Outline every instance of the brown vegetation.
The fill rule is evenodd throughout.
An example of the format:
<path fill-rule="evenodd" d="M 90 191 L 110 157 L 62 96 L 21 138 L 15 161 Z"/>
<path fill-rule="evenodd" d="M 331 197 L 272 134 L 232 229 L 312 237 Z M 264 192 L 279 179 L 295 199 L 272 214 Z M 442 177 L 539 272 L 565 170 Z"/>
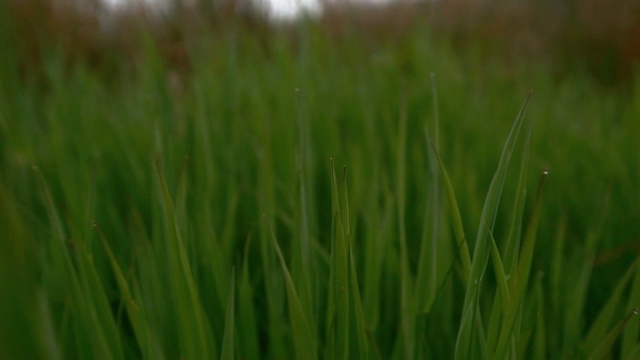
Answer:
<path fill-rule="evenodd" d="M 568 0 L 524 1 L 440 0 L 442 1 L 410 4 L 403 2 L 381 8 L 355 7 L 329 8 L 318 22 L 329 35 L 338 39 L 347 31 L 357 30 L 367 42 L 373 44 L 388 41 L 394 41 L 408 33 L 417 25 L 427 24 L 435 33 L 448 38 L 457 46 L 464 49 L 472 47 L 481 54 L 519 61 L 526 59 L 545 62 L 561 73 L 576 67 L 582 68 L 604 83 L 614 84 L 629 78 L 640 59 L 640 3 L 629 0 Z M 14 18 L 21 47 L 20 59 L 24 72 L 34 73 L 42 68 L 42 52 L 51 47 L 62 52 L 68 62 L 82 61 L 88 65 L 110 71 L 125 57 L 134 65 L 140 49 L 136 35 L 144 32 L 153 34 L 169 67 L 185 72 L 189 70 L 189 58 L 186 43 L 194 41 L 206 29 L 208 34 L 223 32 L 227 29 L 240 27 L 261 37 L 268 37 L 270 27 L 267 21 L 247 11 L 238 11 L 238 0 L 227 0 L 215 6 L 201 4 L 194 8 L 180 8 L 165 17 L 151 16 L 140 7 L 129 12 L 106 16 L 98 3 L 81 8 L 71 5 L 73 0 L 11 0 L 9 6 Z M 121 60 L 115 62 L 114 53 Z"/>

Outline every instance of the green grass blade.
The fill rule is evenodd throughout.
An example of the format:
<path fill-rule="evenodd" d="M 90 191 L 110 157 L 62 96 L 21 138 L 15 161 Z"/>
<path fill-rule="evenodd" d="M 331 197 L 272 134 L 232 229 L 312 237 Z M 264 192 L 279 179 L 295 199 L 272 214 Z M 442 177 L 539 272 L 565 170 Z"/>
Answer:
<path fill-rule="evenodd" d="M 640 322 L 634 322 L 627 325 L 622 336 L 621 358 L 632 358 L 632 354 L 638 347 L 638 335 L 640 331 Z M 632 282 L 627 304 L 626 308 L 638 308 L 640 300 L 640 265 L 638 265 L 638 260 L 636 260 L 635 267 L 636 271 Z"/>
<path fill-rule="evenodd" d="M 446 195 L 450 210 L 450 214 L 456 242 L 455 248 L 458 250 L 461 267 L 461 277 L 464 283 L 468 283 L 471 270 L 471 258 L 465 234 L 461 215 L 455 193 L 452 184 L 445 166 L 433 141 L 427 140 L 431 148 L 431 152 L 437 159 L 439 171 L 443 181 L 444 190 Z"/>
<path fill-rule="evenodd" d="M 545 170 L 540 181 L 530 220 L 523 238 L 523 244 L 517 270 L 511 280 L 510 288 L 513 289 L 511 298 L 504 311 L 503 323 L 501 329 L 499 340 L 496 346 L 495 357 L 501 359 L 506 356 L 514 334 L 519 334 L 519 330 L 515 330 L 519 315 L 522 310 L 522 306 L 528 286 L 528 281 L 535 248 L 535 244 L 542 206 L 542 193 L 547 173 Z"/>
<path fill-rule="evenodd" d="M 92 255 L 90 255 L 81 241 L 76 243 L 76 261 L 78 265 L 78 271 L 82 286 L 82 292 L 88 302 L 89 310 L 93 321 L 101 326 L 93 328 L 95 331 L 100 333 L 109 349 L 109 353 L 114 359 L 124 358 L 119 329 L 117 325 L 101 280 L 94 265 Z"/>
<path fill-rule="evenodd" d="M 328 340 L 329 350 L 326 355 L 336 359 L 345 359 L 349 357 L 349 347 L 350 341 L 349 337 L 350 319 L 349 296 L 350 290 L 349 286 L 348 243 L 348 236 L 344 227 L 344 216 L 340 200 L 339 188 L 334 165 L 332 159 L 331 187 L 332 209 L 332 237 L 330 273 L 329 303 L 328 332 Z"/>
<path fill-rule="evenodd" d="M 640 342 L 636 344 L 635 348 L 632 348 L 628 356 L 624 357 L 625 360 L 635 360 L 639 358 L 640 356 Z"/>
<path fill-rule="evenodd" d="M 630 312 L 621 320 L 618 323 L 597 345 L 594 350 L 592 354 L 589 355 L 589 360 L 601 360 L 609 358 L 612 351 L 614 345 L 627 324 L 633 317 L 637 318 L 639 314 L 638 309 L 634 309 Z"/>
<path fill-rule="evenodd" d="M 510 228 L 507 234 L 505 249 L 504 253 L 500 258 L 501 262 L 498 264 L 494 263 L 498 284 L 498 294 L 490 318 L 488 332 L 488 346 L 492 349 L 496 349 L 505 310 L 509 302 L 507 301 L 499 302 L 498 299 L 509 299 L 503 295 L 505 290 L 510 291 L 514 290 L 511 284 L 501 284 L 501 281 L 506 279 L 517 271 L 518 261 L 520 249 L 520 241 L 522 224 L 522 220 L 527 191 L 526 188 L 529 160 L 531 137 L 532 131 L 530 122 L 527 133 L 520 160 L 520 168 L 517 187 L 513 204 Z M 492 247 L 492 258 L 495 258 L 494 252 L 499 255 L 495 240 L 491 233 Z"/>
<path fill-rule="evenodd" d="M 369 349 L 366 331 L 366 325 L 364 315 L 364 310 L 358 284 L 358 280 L 353 251 L 351 246 L 349 250 L 350 256 L 350 268 L 351 296 L 354 320 L 353 322 L 354 326 L 355 338 L 357 345 L 351 358 L 357 358 L 365 360 L 369 358 Z"/>
<path fill-rule="evenodd" d="M 636 260 L 633 264 L 620 279 L 604 307 L 600 311 L 596 319 L 591 326 L 583 342 L 583 347 L 587 354 L 592 354 L 599 341 L 597 340 L 605 338 L 612 320 L 613 320 L 619 307 L 620 300 L 623 296 L 625 290 L 637 267 L 640 260 Z"/>
<path fill-rule="evenodd" d="M 472 351 L 472 345 L 476 336 L 475 329 L 477 325 L 474 322 L 476 318 L 477 298 L 488 260 L 490 249 L 488 235 L 492 231 L 503 186 L 506 175 L 522 124 L 524 120 L 524 116 L 531 94 L 529 94 L 521 108 L 504 146 L 500 160 L 487 194 L 480 221 L 471 267 L 471 271 L 465 294 L 461 320 L 455 350 L 455 359 L 468 359 Z"/>
<path fill-rule="evenodd" d="M 358 284 L 358 279 L 354 254 L 352 245 L 349 240 L 347 244 L 349 256 L 349 288 L 350 292 L 349 296 L 351 313 L 353 318 L 351 321 L 353 336 L 356 346 L 350 347 L 351 353 L 350 358 L 356 357 L 362 359 L 369 359 L 369 350 L 366 331 L 366 325 L 364 315 L 364 310 Z M 347 239 L 351 238 L 349 201 L 346 171 L 346 165 L 343 169 L 343 202 L 342 200 L 343 207 L 342 212 L 344 215 L 344 222 L 346 225 L 346 235 Z"/>
<path fill-rule="evenodd" d="M 566 356 L 578 350 L 580 343 L 584 325 L 583 314 L 587 300 L 588 289 L 592 274 L 594 261 L 598 244 L 602 236 L 602 232 L 604 225 L 609 213 L 609 195 L 607 194 L 604 200 L 604 205 L 597 208 L 599 218 L 594 226 L 587 231 L 583 253 L 574 271 L 574 278 L 572 282 L 567 284 L 565 289 L 563 289 L 564 299 L 566 309 L 563 316 L 564 347 L 562 351 L 562 355 Z"/>
<path fill-rule="evenodd" d="M 38 169 L 34 167 L 46 210 L 48 214 L 53 237 L 58 239 L 49 245 L 52 262 L 62 262 L 61 266 L 65 281 L 69 283 L 72 304 L 74 308 L 71 326 L 75 332 L 76 350 L 80 356 L 92 358 L 99 357 L 110 359 L 114 357 L 111 346 L 116 344 L 110 344 L 109 335 L 113 336 L 112 332 L 105 333 L 105 329 L 100 321 L 92 291 L 102 291 L 97 289 L 97 281 L 92 274 L 88 274 L 90 265 L 85 264 L 87 254 L 80 243 L 76 258 L 79 264 L 78 270 L 69 250 L 70 245 L 67 241 L 65 231 L 48 186 L 43 176 Z M 110 309 L 105 310 L 103 306 L 100 311 L 107 312 L 101 315 L 106 317 L 111 313 Z M 116 341 L 111 338 L 111 342 Z"/>
<path fill-rule="evenodd" d="M 254 291 L 250 281 L 248 253 L 251 239 L 248 239 L 245 248 L 240 278 L 238 288 L 238 314 L 237 318 L 238 338 L 242 340 L 242 345 L 239 349 L 239 357 L 246 359 L 254 359 L 259 358 L 260 352 L 258 341 L 258 334 L 256 312 L 253 301 L 254 297 Z"/>
<path fill-rule="evenodd" d="M 317 347 L 316 342 L 312 335 L 312 330 L 297 293 L 291 276 L 286 265 L 285 261 L 275 236 L 272 231 L 272 241 L 278 257 L 284 275 L 287 295 L 289 305 L 288 307 L 295 354 L 297 359 L 316 359 L 317 355 L 316 351 Z"/>
<path fill-rule="evenodd" d="M 32 170 L 36 173 L 36 178 L 38 183 L 48 217 L 49 218 L 52 236 L 61 243 L 62 248 L 66 257 L 69 256 L 67 249 L 66 238 L 64 227 L 57 210 L 50 191 L 42 174 L 38 168 L 34 166 Z"/>
<path fill-rule="evenodd" d="M 313 188 L 309 175 L 312 161 L 307 117 L 304 113 L 303 96 L 298 88 L 296 94 L 297 111 L 296 116 L 297 121 L 296 164 L 297 182 L 295 228 L 296 237 L 293 243 L 291 269 L 300 300 L 307 314 L 313 314 L 314 300 L 312 295 L 313 287 L 310 281 L 310 275 L 312 271 L 311 245 L 312 239 L 312 192 Z M 309 317 L 309 324 L 313 332 L 311 336 L 315 338 L 317 333 L 314 319 Z"/>
<path fill-rule="evenodd" d="M 532 134 L 531 125 L 530 123 L 527 133 L 520 162 L 520 168 L 517 188 L 513 206 L 511 221 L 504 248 L 504 267 L 508 275 L 513 274 L 516 270 L 518 263 L 520 248 L 520 241 L 522 228 L 523 216 L 526 201 L 528 172 L 530 148 Z"/>
<path fill-rule="evenodd" d="M 399 263 L 400 283 L 400 324 L 402 331 L 402 336 L 398 338 L 403 341 L 403 353 L 406 358 L 411 358 L 415 356 L 415 332 L 413 301 L 412 289 L 413 283 L 411 276 L 409 265 L 409 255 L 407 243 L 406 225 L 406 199 L 407 193 L 406 188 L 407 184 L 406 169 L 407 155 L 406 157 L 407 145 L 407 122 L 406 105 L 403 104 L 401 110 L 396 148 L 396 186 L 395 193 L 397 200 L 397 217 L 398 237 L 400 253 Z"/>
<path fill-rule="evenodd" d="M 495 270 L 495 274 L 497 285 L 496 295 L 490 316 L 487 334 L 487 343 L 489 348 L 494 349 L 499 335 L 499 327 L 502 321 L 503 311 L 509 302 L 509 298 L 510 298 L 508 282 L 501 257 L 493 236 L 491 233 L 491 257 L 493 266 Z M 486 357 L 490 357 L 489 353 Z"/>
<path fill-rule="evenodd" d="M 132 326 L 132 328 L 143 358 L 160 358 L 160 354 L 154 351 L 149 340 L 150 332 L 143 310 L 140 305 L 133 296 L 123 271 L 118 263 L 108 242 L 97 224 L 93 224 L 103 245 L 122 298 L 123 303 Z"/>
<path fill-rule="evenodd" d="M 440 175 L 438 169 L 438 161 L 433 151 L 427 151 L 431 175 L 431 183 L 430 190 L 431 196 L 429 208 L 426 212 L 418 267 L 415 284 L 416 294 L 416 311 L 428 314 L 435 300 L 437 291 L 438 271 L 438 241 L 440 234 L 440 184 L 439 186 Z M 434 139 L 433 144 L 436 150 L 439 150 L 439 118 L 437 92 L 435 82 L 435 75 L 431 73 L 431 87 L 433 95 L 434 121 Z M 425 133 L 428 143 L 428 128 L 425 128 Z M 431 224 L 430 235 L 428 224 Z"/>
<path fill-rule="evenodd" d="M 4 239 L 0 243 L 0 316 L 3 320 L 3 326 L 0 326 L 0 351 L 5 355 L 20 359 L 37 359 L 46 358 L 58 360 L 62 358 L 60 351 L 60 345 L 53 331 L 46 297 L 38 280 L 37 244 L 32 237 L 32 233 L 25 224 L 13 194 L 6 190 L 4 186 L 0 180 L 0 228 L 3 232 Z"/>
<path fill-rule="evenodd" d="M 201 304 L 184 241 L 179 230 L 174 208 L 166 183 L 160 172 L 159 164 L 156 163 L 155 170 L 156 180 L 160 202 L 163 212 L 165 228 L 165 256 L 167 261 L 169 284 L 174 303 L 177 318 L 180 349 L 182 356 L 192 359 L 210 358 L 215 351 L 211 333 L 207 323 L 207 317 Z"/>
<path fill-rule="evenodd" d="M 537 308 L 536 313 L 536 322 L 535 326 L 533 358 L 537 360 L 547 360 L 547 353 L 546 324 L 545 320 L 546 316 L 545 303 L 542 276 L 538 276 L 535 284 L 536 298 L 537 299 L 536 304 Z"/>
<path fill-rule="evenodd" d="M 236 357 L 234 352 L 235 344 L 235 286 L 235 271 L 232 272 L 229 289 L 229 294 L 227 304 L 225 320 L 225 325 L 220 360 L 232 360 Z"/>
<path fill-rule="evenodd" d="M 499 251 L 492 234 L 490 235 L 491 245 L 491 254 L 493 265 L 495 269 L 496 274 L 496 278 L 498 285 L 498 296 L 502 303 L 504 307 L 509 301 L 509 290 L 507 277 L 504 268 L 503 263 Z"/>

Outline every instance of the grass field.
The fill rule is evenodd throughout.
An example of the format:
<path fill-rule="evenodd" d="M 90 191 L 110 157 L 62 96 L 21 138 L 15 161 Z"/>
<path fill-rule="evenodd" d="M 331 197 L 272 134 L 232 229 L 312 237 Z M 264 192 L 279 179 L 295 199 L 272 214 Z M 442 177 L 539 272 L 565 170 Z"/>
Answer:
<path fill-rule="evenodd" d="M 506 62 L 457 47 L 418 24 L 393 40 L 377 42 L 353 28 L 337 36 L 317 25 L 305 24 L 266 35 L 235 25 L 191 40 L 185 48 L 189 66 L 172 63 L 150 37 L 140 36 L 135 60 L 113 53 L 97 66 L 85 58 L 76 61 L 59 43 L 41 43 L 37 66 L 24 63 L 25 46 L 13 36 L 16 27 L 5 16 L 0 25 L 0 143 L 0 358 L 102 359 L 117 358 L 176 359 L 397 359 L 640 359 L 640 269 L 638 265 L 640 202 L 640 77 L 620 89 L 603 85 L 581 68 L 560 75 L 544 63 Z"/>

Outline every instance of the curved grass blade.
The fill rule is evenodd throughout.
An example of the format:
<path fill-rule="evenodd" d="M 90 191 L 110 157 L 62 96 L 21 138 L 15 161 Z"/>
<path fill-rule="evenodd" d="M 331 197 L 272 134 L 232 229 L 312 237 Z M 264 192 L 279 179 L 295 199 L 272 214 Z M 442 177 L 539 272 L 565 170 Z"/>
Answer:
<path fill-rule="evenodd" d="M 95 223 L 94 225 L 101 241 L 110 264 L 128 316 L 137 342 L 143 358 L 161 358 L 159 352 L 154 352 L 149 337 L 149 326 L 145 319 L 144 313 L 142 309 L 134 298 L 130 289 L 123 271 L 118 263 L 112 250 L 103 233 Z"/>
<path fill-rule="evenodd" d="M 211 329 L 208 327 L 207 318 L 201 303 L 189 260 L 186 247 L 179 230 L 174 206 L 170 196 L 166 182 L 160 171 L 159 165 L 156 161 L 155 172 L 161 206 L 163 213 L 166 232 L 164 242 L 171 292 L 175 303 L 180 347 L 183 356 L 190 359 L 211 358 L 212 353 L 216 353 L 212 339 Z"/>
<path fill-rule="evenodd" d="M 520 168 L 515 198 L 513 204 L 511 222 L 507 237 L 504 255 L 500 257 L 501 261 L 499 265 L 493 264 L 495 269 L 500 292 L 506 290 L 508 296 L 500 295 L 496 298 L 495 306 L 490 316 L 488 335 L 490 349 L 496 349 L 501 330 L 500 326 L 504 320 L 505 310 L 509 304 L 509 292 L 516 290 L 512 283 L 519 263 L 522 220 L 527 191 L 526 187 L 531 138 L 531 123 L 529 127 L 524 144 L 520 162 Z M 492 253 L 495 251 L 498 255 L 498 248 L 491 233 Z M 507 281 L 506 287 L 501 290 L 500 285 L 501 280 L 505 281 L 509 276 L 512 281 Z M 506 299 L 506 301 L 498 302 L 500 298 Z"/>
<path fill-rule="evenodd" d="M 286 289 L 289 306 L 288 306 L 291 325 L 291 330 L 296 357 L 298 359 L 307 359 L 311 360 L 317 358 L 316 350 L 317 346 L 315 340 L 312 336 L 312 331 L 295 288 L 292 277 L 289 272 L 274 233 L 271 230 L 272 242 L 278 256 L 285 279 Z"/>
<path fill-rule="evenodd" d="M 531 218 L 524 236 L 523 243 L 517 270 L 511 279 L 510 289 L 513 289 L 511 297 L 506 307 L 499 339 L 496 347 L 495 358 L 500 359 L 505 358 L 514 334 L 518 335 L 519 331 L 514 330 L 521 310 L 527 288 L 535 244 L 542 205 L 542 192 L 544 185 L 544 181 L 548 173 L 545 170 L 540 181 L 535 201 L 533 207 Z"/>
<path fill-rule="evenodd" d="M 606 336 L 597 346 L 594 351 L 589 357 L 589 360 L 597 360 L 606 359 L 610 356 L 612 348 L 619 336 L 622 332 L 626 325 L 631 319 L 631 318 L 640 314 L 638 309 L 634 309 L 630 312 L 621 320 L 618 323 Z"/>
<path fill-rule="evenodd" d="M 471 270 L 471 260 L 468 245 L 464 231 L 463 223 L 455 193 L 446 168 L 433 141 L 429 139 L 428 142 L 437 161 L 440 175 L 442 177 L 444 189 L 449 205 L 453 228 L 456 240 L 456 244 L 455 248 L 458 250 L 461 263 L 461 276 L 464 283 L 468 283 Z"/>
<path fill-rule="evenodd" d="M 477 298 L 488 260 L 490 251 L 488 236 L 492 231 L 506 174 L 511 161 L 511 156 L 515 148 L 524 119 L 524 115 L 532 93 L 529 93 L 520 110 L 504 146 L 498 167 L 490 185 L 483 208 L 475 245 L 470 275 L 465 296 L 462 312 L 462 316 L 455 348 L 455 359 L 468 359 L 472 352 L 472 346 L 476 333 L 476 327 L 480 325 L 473 324 L 476 317 L 476 311 L 478 307 Z"/>
<path fill-rule="evenodd" d="M 110 359 L 122 354 L 119 339 L 111 312 L 106 302 L 105 295 L 85 248 L 80 240 L 77 244 L 77 251 L 74 258 L 70 252 L 63 224 L 48 186 L 41 172 L 34 167 L 46 210 L 49 217 L 52 234 L 57 242 L 49 244 L 52 252 L 51 256 L 56 257 L 55 261 L 63 262 L 64 273 L 70 285 L 72 302 L 74 306 L 72 325 L 75 331 L 76 349 L 80 357 L 95 358 L 99 356 L 105 359 Z"/>

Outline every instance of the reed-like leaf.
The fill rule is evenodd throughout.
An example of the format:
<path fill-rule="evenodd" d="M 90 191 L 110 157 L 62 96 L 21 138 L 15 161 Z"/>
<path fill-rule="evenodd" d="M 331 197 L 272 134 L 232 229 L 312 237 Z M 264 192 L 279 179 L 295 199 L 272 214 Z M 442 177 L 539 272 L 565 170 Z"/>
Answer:
<path fill-rule="evenodd" d="M 523 239 L 523 244 L 518 263 L 518 267 L 510 282 L 510 289 L 512 289 L 512 296 L 505 307 L 500 335 L 495 352 L 495 357 L 501 359 L 505 357 L 509 347 L 513 340 L 514 334 L 519 334 L 519 329 L 515 329 L 522 307 L 528 287 L 528 282 L 535 246 L 536 239 L 542 206 L 542 191 L 547 172 L 545 171 L 541 178 L 532 211 L 531 217 Z"/>
<path fill-rule="evenodd" d="M 161 354 L 152 347 L 152 343 L 150 339 L 150 330 L 140 303 L 134 298 L 129 285 L 123 272 L 107 240 L 97 224 L 93 224 L 102 243 L 117 284 L 123 303 L 134 333 L 136 341 L 140 349 L 142 356 L 146 358 L 161 358 Z"/>
<path fill-rule="evenodd" d="M 588 360 L 601 360 L 606 359 L 610 356 L 613 347 L 615 343 L 624 329 L 628 322 L 634 318 L 633 320 L 637 321 L 638 316 L 640 313 L 637 309 L 632 309 L 623 319 L 618 322 L 614 328 L 607 333 L 605 337 L 601 339 L 589 356 Z"/>
<path fill-rule="evenodd" d="M 468 359 L 473 349 L 473 344 L 477 335 L 475 328 L 482 325 L 475 323 L 478 305 L 477 300 L 488 259 L 490 251 L 489 235 L 492 231 L 503 186 L 507 171 L 511 161 L 511 156 L 515 148 L 524 119 L 524 115 L 531 95 L 530 93 L 522 106 L 507 139 L 496 171 L 489 188 L 482 212 L 475 245 L 469 280 L 466 288 L 461 320 L 455 350 L 455 359 Z"/>
<path fill-rule="evenodd" d="M 163 213 L 163 218 L 165 226 L 165 256 L 167 263 L 171 293 L 174 302 L 177 319 L 180 350 L 184 357 L 192 359 L 201 359 L 211 358 L 216 351 L 212 339 L 211 331 L 208 327 L 207 317 L 201 304 L 184 240 L 179 229 L 173 204 L 164 178 L 161 174 L 157 162 L 155 168 L 156 181 L 160 203 Z"/>
<path fill-rule="evenodd" d="M 414 287 L 416 290 L 416 312 L 429 313 L 436 297 L 438 276 L 438 247 L 440 236 L 440 187 L 439 182 L 440 178 L 438 161 L 433 151 L 428 151 L 428 158 L 431 177 L 429 206 L 425 212 L 425 219 L 421 244 L 417 273 Z M 433 132 L 434 136 L 433 145 L 436 150 L 439 150 L 439 118 L 437 92 L 435 81 L 435 75 L 431 73 L 431 87 L 433 100 L 434 116 Z M 428 126 L 426 126 L 426 133 L 427 143 L 429 142 L 428 135 Z"/>
<path fill-rule="evenodd" d="M 301 359 L 317 359 L 317 346 L 316 339 L 312 337 L 312 333 L 310 325 L 299 298 L 292 278 L 289 272 L 276 238 L 272 231 L 272 242 L 275 249 L 284 275 L 288 302 L 289 317 L 296 358 Z"/>
<path fill-rule="evenodd" d="M 338 183 L 334 165 L 332 160 L 331 187 L 332 209 L 332 238 L 330 271 L 328 309 L 327 335 L 328 349 L 326 355 L 338 359 L 345 359 L 349 357 L 350 333 L 350 303 L 349 299 L 350 291 L 349 277 L 348 238 L 347 231 L 344 226 L 344 209 L 341 204 Z"/>

